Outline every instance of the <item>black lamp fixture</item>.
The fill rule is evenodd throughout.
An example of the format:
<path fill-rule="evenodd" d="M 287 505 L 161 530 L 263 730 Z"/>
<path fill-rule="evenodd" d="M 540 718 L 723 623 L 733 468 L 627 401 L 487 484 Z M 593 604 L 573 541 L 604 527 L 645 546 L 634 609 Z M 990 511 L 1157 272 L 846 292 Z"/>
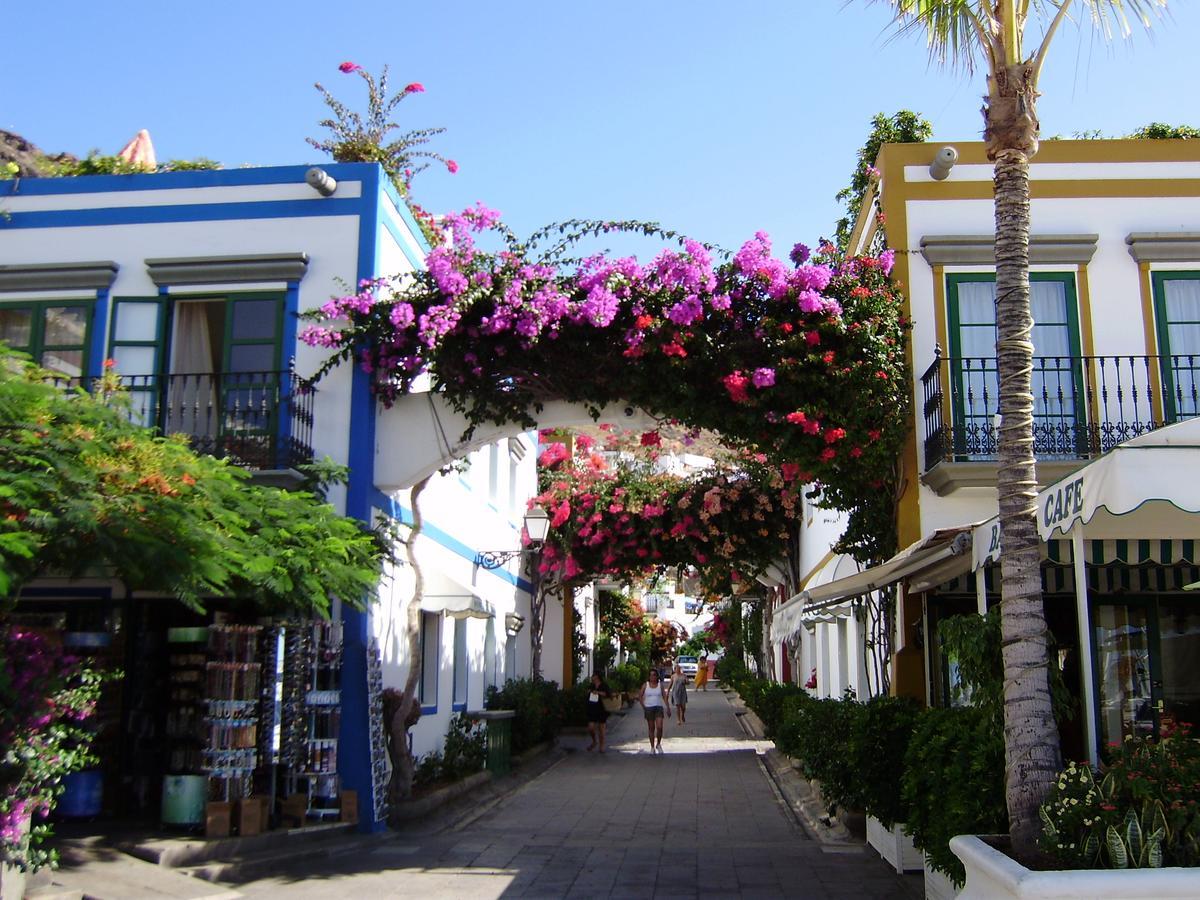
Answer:
<path fill-rule="evenodd" d="M 490 551 L 479 551 L 475 558 L 475 564 L 485 569 L 494 570 L 519 557 L 527 550 L 539 550 L 546 539 L 550 524 L 549 514 L 540 506 L 534 506 L 525 513 L 524 520 L 524 531 L 528 539 L 528 545 L 512 550 Z"/>

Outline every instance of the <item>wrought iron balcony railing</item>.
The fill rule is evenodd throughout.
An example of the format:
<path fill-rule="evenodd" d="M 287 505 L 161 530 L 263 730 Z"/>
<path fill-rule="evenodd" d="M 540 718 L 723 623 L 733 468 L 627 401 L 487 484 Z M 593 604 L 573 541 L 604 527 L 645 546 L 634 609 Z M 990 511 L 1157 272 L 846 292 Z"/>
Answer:
<path fill-rule="evenodd" d="M 1161 356 L 1119 356 L 1035 357 L 1032 381 L 1034 400 L 1034 447 L 1038 459 L 1083 459 L 1100 455 L 1125 440 L 1200 414 L 1200 356 L 1183 355 Z M 922 377 L 926 471 L 941 461 L 983 461 L 996 459 L 998 432 L 998 379 L 995 358 L 943 358 L 938 347 L 934 360 Z"/>
<path fill-rule="evenodd" d="M 291 371 L 253 372 L 120 376 L 131 397 L 131 413 L 135 421 L 168 434 L 187 434 L 195 451 L 225 458 L 242 467 L 261 470 L 289 469 L 312 461 L 313 402 L 316 388 Z"/>

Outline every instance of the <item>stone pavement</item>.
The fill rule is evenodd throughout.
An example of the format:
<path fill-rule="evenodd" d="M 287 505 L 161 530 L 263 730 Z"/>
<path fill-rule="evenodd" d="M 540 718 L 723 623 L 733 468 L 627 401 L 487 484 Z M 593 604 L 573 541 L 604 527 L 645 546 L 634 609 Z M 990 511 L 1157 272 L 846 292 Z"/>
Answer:
<path fill-rule="evenodd" d="M 761 746 L 746 736 L 723 692 L 691 693 L 687 725 L 667 724 L 663 755 L 650 755 L 640 708 L 610 719 L 610 751 L 605 755 L 583 752 L 587 738 L 568 738 L 564 741 L 573 752 L 541 776 L 447 832 L 427 835 L 397 835 L 337 857 L 321 859 L 294 858 L 284 870 L 229 887 L 246 897 L 329 898 L 562 898 L 836 897 L 919 898 L 920 878 L 898 876 L 870 850 L 829 853 L 805 834 L 781 804 L 756 752 Z"/>

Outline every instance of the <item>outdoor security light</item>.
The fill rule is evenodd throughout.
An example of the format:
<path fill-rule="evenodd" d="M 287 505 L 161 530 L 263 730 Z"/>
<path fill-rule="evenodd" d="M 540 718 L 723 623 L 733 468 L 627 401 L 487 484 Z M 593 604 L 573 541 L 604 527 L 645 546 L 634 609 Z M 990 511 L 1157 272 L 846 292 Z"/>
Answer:
<path fill-rule="evenodd" d="M 550 518 L 547 512 L 540 505 L 536 505 L 527 512 L 524 518 L 525 529 L 531 543 L 540 546 L 546 539 L 549 530 Z"/>
<path fill-rule="evenodd" d="M 951 170 L 958 160 L 959 153 L 953 146 L 946 146 L 937 152 L 929 168 L 930 176 L 935 180 L 941 181 L 947 178 Z"/>
<path fill-rule="evenodd" d="M 327 197 L 332 195 L 336 191 L 337 185 L 337 181 L 324 170 L 318 167 L 310 167 L 305 174 L 305 181 L 308 184 L 321 195 Z"/>

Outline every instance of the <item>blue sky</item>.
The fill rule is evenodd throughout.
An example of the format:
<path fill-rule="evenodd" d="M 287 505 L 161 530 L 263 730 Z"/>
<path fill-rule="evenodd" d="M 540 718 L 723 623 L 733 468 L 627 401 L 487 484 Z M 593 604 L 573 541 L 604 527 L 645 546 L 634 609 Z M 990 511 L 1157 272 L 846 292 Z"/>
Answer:
<path fill-rule="evenodd" d="M 434 213 L 481 201 L 500 210 L 519 233 L 569 217 L 653 219 L 701 239 L 734 248 L 758 229 L 769 231 L 782 253 L 794 242 L 830 234 L 840 211 L 832 196 L 847 182 L 872 114 L 910 107 L 933 121 L 937 140 L 977 139 L 983 79 L 929 66 L 923 43 L 915 37 L 891 38 L 887 6 L 858 0 L 802 0 L 741 3 L 565 0 L 529 2 L 346 0 L 340 4 L 262 0 L 126 7 L 70 0 L 10 26 L 0 64 L 0 127 L 18 132 L 46 150 L 114 152 L 140 128 L 149 128 L 161 159 L 207 156 L 230 166 L 306 163 L 322 158 L 304 142 L 326 110 L 311 83 L 319 79 L 353 107 L 366 96 L 360 79 L 338 73 L 337 64 L 350 59 L 374 71 L 389 63 L 395 85 L 418 80 L 428 88 L 399 107 L 403 127 L 446 126 L 435 147 L 462 166 L 457 176 L 430 169 L 416 181 L 415 196 Z M 1042 82 L 1041 119 L 1045 136 L 1094 129 L 1119 135 L 1154 120 L 1200 125 L 1194 57 L 1200 17 L 1196 2 L 1174 0 L 1172 16 L 1151 38 L 1139 30 L 1131 42 L 1108 46 L 1071 26 L 1061 31 Z"/>

